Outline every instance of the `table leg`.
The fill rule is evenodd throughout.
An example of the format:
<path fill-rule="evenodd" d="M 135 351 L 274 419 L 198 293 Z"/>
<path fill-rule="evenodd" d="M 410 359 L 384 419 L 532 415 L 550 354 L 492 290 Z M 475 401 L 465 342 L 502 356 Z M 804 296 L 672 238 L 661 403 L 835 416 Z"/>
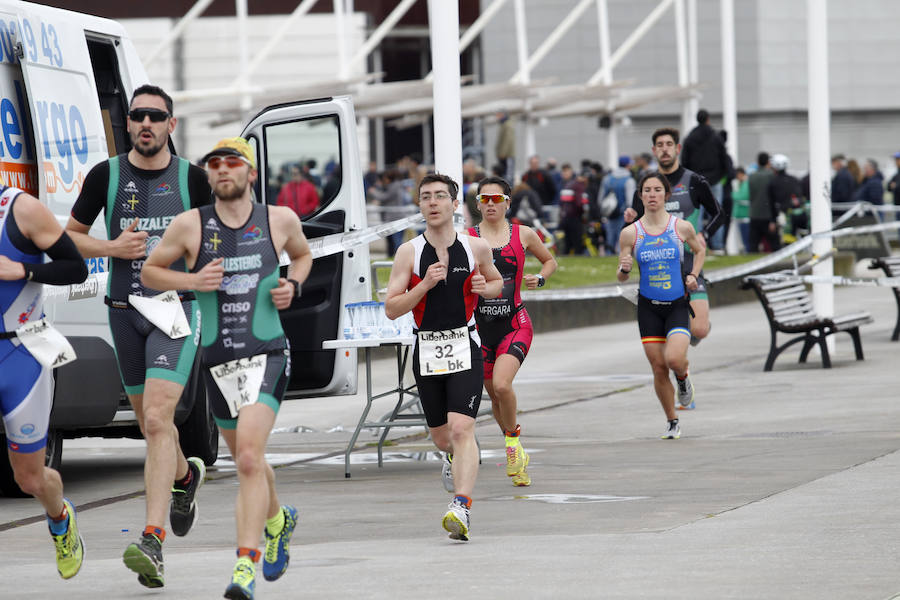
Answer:
<path fill-rule="evenodd" d="M 388 420 L 389 423 L 395 421 L 403 403 L 404 388 L 403 383 L 404 373 L 408 348 L 402 348 L 398 345 L 396 349 L 397 353 L 398 381 L 397 390 L 398 396 L 398 400 Z M 378 462 L 379 468 L 383 467 L 383 445 L 386 439 L 390 429 L 389 424 L 383 428 L 377 448 Z"/>
<path fill-rule="evenodd" d="M 350 478 L 350 456 L 361 430 L 365 423 L 373 402 L 372 388 L 370 347 L 365 347 L 366 397 L 366 406 L 361 416 L 345 453 L 345 478 Z M 379 454 L 379 467 L 381 458 Z"/>

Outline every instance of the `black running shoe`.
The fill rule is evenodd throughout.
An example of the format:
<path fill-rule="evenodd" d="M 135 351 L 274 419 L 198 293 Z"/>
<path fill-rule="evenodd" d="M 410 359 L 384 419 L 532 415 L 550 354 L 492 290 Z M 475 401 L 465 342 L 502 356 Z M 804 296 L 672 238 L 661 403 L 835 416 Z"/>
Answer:
<path fill-rule="evenodd" d="M 202 460 L 196 457 L 187 458 L 188 467 L 192 474 L 191 482 L 181 490 L 177 485 L 173 485 L 169 516 L 172 533 L 180 537 L 187 535 L 196 521 L 198 514 L 198 508 L 195 499 L 196 493 L 203 483 L 205 476 L 205 466 Z"/>
<path fill-rule="evenodd" d="M 158 588 L 164 586 L 164 567 L 160 540 L 152 534 L 144 534 L 138 542 L 130 544 L 126 549 L 123 555 L 123 561 L 127 567 L 138 574 L 138 581 L 147 588 Z"/>

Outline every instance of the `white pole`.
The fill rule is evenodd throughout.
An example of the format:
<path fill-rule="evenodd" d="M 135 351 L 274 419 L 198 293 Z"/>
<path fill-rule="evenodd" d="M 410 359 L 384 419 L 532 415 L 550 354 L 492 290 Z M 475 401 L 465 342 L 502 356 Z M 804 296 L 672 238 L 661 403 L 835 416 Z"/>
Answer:
<path fill-rule="evenodd" d="M 428 0 L 430 40 L 433 71 L 434 137 L 435 159 L 435 170 L 451 177 L 461 186 L 462 182 L 462 139 L 460 73 L 460 65 L 458 49 L 459 37 L 459 19 L 457 2 L 444 0 Z M 460 198 L 458 213 L 463 214 L 464 199 Z"/>
<path fill-rule="evenodd" d="M 727 131 L 728 137 L 726 144 L 727 150 L 736 165 L 740 163 L 738 152 L 738 135 L 736 97 L 736 69 L 735 46 L 734 11 L 734 0 L 720 0 L 721 10 L 721 22 L 720 27 L 721 33 L 722 77 L 723 117 L 723 128 Z"/>
<path fill-rule="evenodd" d="M 464 52 L 468 47 L 486 27 L 499 10 L 504 6 L 507 0 L 494 0 L 487 8 L 483 10 L 476 20 L 468 27 L 459 40 L 459 53 Z M 423 79 L 427 81 L 431 81 L 433 73 L 429 72 Z"/>
<path fill-rule="evenodd" d="M 339 79 L 346 79 L 348 76 L 347 68 L 346 45 L 346 35 L 344 7 L 344 0 L 333 0 L 333 9 L 335 20 Z"/>
<path fill-rule="evenodd" d="M 530 85 L 530 67 L 528 63 L 527 32 L 527 25 L 524 4 L 524 0 L 514 0 L 517 49 L 517 54 L 519 69 L 517 73 L 519 83 L 525 86 Z M 525 152 L 527 158 L 537 154 L 534 126 L 530 113 L 531 102 L 526 100 L 524 104 L 525 132 Z M 514 180 L 514 174 L 507 174 L 507 179 Z"/>
<path fill-rule="evenodd" d="M 697 26 L 697 0 L 687 0 L 687 32 L 689 83 L 695 86 L 699 81 L 698 47 Z M 687 111 L 691 116 L 695 116 L 699 108 L 699 100 L 693 93 L 688 101 L 688 106 Z"/>
<path fill-rule="evenodd" d="M 188 25 L 203 13 L 213 0 L 198 0 L 176 24 L 159 42 L 147 55 L 142 58 L 145 65 L 152 63 L 162 51 L 181 35 Z"/>
<path fill-rule="evenodd" d="M 527 62 L 527 68 L 530 70 L 534 68 L 568 32 L 578 21 L 581 16 L 590 5 L 593 0 L 580 0 L 579 4 L 574 7 L 541 44 Z M 510 78 L 510 83 L 516 83 L 521 81 L 522 71 L 521 69 Z"/>
<path fill-rule="evenodd" d="M 240 90 L 241 88 L 240 103 L 240 108 L 245 117 L 252 107 L 252 98 L 248 90 L 249 86 L 249 80 L 247 66 L 249 58 L 247 21 L 248 21 L 248 11 L 247 0 L 235 0 L 236 5 L 236 9 L 238 40 L 238 71 L 241 75 Z"/>
<path fill-rule="evenodd" d="M 600 69 L 591 76 L 588 81 L 588 85 L 595 85 L 602 81 L 606 70 L 612 70 L 658 21 L 665 13 L 675 0 L 662 0 L 635 29 L 629 35 L 616 50 L 612 55 L 608 64 L 602 65 Z"/>
<path fill-rule="evenodd" d="M 807 15 L 808 107 L 810 180 L 811 230 L 813 234 L 829 230 L 831 225 L 830 180 L 830 113 L 828 68 L 827 3 L 820 0 L 807 0 Z M 813 302 L 817 313 L 823 316 L 834 316 L 833 284 L 813 284 Z M 815 238 L 812 246 L 814 255 L 823 256 L 832 248 L 832 237 Z M 813 266 L 813 275 L 818 276 L 833 276 L 833 260 L 830 258 Z M 833 336 L 828 336 L 829 343 L 833 344 Z"/>
<path fill-rule="evenodd" d="M 678 70 L 677 74 L 678 80 L 678 85 L 683 88 L 688 85 L 689 81 L 686 35 L 684 0 L 675 0 L 676 48 L 677 52 Z M 689 112 L 690 108 L 689 100 L 685 98 L 682 102 L 681 135 L 683 140 L 691 128 L 692 121 L 692 117 Z"/>
<path fill-rule="evenodd" d="M 354 54 L 349 61 L 350 68 L 366 58 L 380 43 L 387 34 L 393 29 L 396 24 L 418 0 L 402 0 L 376 29 L 364 43 Z M 365 72 L 365 65 L 364 62 L 361 66 L 360 72 Z"/>
<path fill-rule="evenodd" d="M 598 20 L 601 64 L 604 69 L 602 82 L 606 85 L 610 85 L 613 80 L 612 68 L 605 68 L 610 63 L 610 41 L 608 7 L 607 0 L 597 0 Z M 610 126 L 607 135 L 607 163 L 612 169 L 617 165 L 618 149 L 618 142 L 614 111 L 615 103 L 611 100 L 608 104 L 610 111 Z"/>

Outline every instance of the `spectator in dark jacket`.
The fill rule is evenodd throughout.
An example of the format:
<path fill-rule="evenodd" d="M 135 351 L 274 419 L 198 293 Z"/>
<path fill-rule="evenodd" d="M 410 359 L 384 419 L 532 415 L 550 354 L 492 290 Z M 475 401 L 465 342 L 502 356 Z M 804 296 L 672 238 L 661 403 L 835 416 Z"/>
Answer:
<path fill-rule="evenodd" d="M 900 206 L 900 152 L 898 152 L 893 155 L 898 171 L 889 182 L 888 185 L 888 190 L 893 194 L 893 202 L 895 206 Z"/>
<path fill-rule="evenodd" d="M 553 181 L 553 177 L 545 170 L 540 168 L 540 157 L 536 155 L 529 158 L 529 169 L 522 177 L 523 181 L 529 185 L 539 196 L 544 206 L 553 205 L 557 192 L 556 186 Z"/>
<path fill-rule="evenodd" d="M 711 186 L 717 185 L 728 173 L 728 167 L 729 161 L 723 140 L 709 124 L 710 119 L 708 112 L 702 108 L 697 114 L 698 125 L 688 135 L 684 140 L 680 157 L 682 166 L 703 176 Z M 716 195 L 717 199 L 721 202 L 721 194 Z"/>
<path fill-rule="evenodd" d="M 731 162 L 727 154 L 723 140 L 710 125 L 709 112 L 702 108 L 697 114 L 698 125 L 688 134 L 683 143 L 680 158 L 681 164 L 686 168 L 697 173 L 706 179 L 715 198 L 721 209 L 723 198 L 723 178 L 730 175 L 732 169 Z M 719 229 L 722 232 L 710 239 L 710 246 L 714 249 L 721 250 L 724 245 L 724 230 Z M 703 215 L 701 211 L 701 220 Z"/>
<path fill-rule="evenodd" d="M 867 202 L 878 205 L 882 205 L 884 201 L 884 192 L 883 181 L 884 177 L 878 169 L 877 162 L 873 159 L 867 159 L 864 166 L 864 179 L 861 185 L 857 190 L 855 196 L 855 200 Z"/>
<path fill-rule="evenodd" d="M 847 168 L 845 156 L 841 154 L 833 155 L 831 163 L 835 173 L 831 183 L 831 203 L 843 203 L 852 202 L 856 186 L 856 182 Z"/>

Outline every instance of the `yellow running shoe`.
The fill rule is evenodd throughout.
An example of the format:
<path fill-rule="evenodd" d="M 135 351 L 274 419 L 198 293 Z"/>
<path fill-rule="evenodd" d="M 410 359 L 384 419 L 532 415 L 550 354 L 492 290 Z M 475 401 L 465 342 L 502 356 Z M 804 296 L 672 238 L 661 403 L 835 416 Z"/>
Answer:
<path fill-rule="evenodd" d="M 520 442 L 514 445 L 506 447 L 507 462 L 506 471 L 508 476 L 513 477 L 523 470 L 528 463 L 528 456 Z"/>
<path fill-rule="evenodd" d="M 525 456 L 525 464 L 519 473 L 512 476 L 512 482 L 514 486 L 520 487 L 531 486 L 531 478 L 526 469 L 530 461 L 530 456 L 522 451 Z"/>
<path fill-rule="evenodd" d="M 256 567 L 254 562 L 248 556 L 241 556 L 237 561 L 234 568 L 232 581 L 226 589 L 224 596 L 230 600 L 253 600 L 255 591 L 255 579 Z"/>
<path fill-rule="evenodd" d="M 75 508 L 68 499 L 63 499 L 69 518 L 68 529 L 63 535 L 51 535 L 56 549 L 56 560 L 58 572 L 63 579 L 73 578 L 79 571 L 83 562 L 84 548 L 84 543 L 78 531 Z"/>

